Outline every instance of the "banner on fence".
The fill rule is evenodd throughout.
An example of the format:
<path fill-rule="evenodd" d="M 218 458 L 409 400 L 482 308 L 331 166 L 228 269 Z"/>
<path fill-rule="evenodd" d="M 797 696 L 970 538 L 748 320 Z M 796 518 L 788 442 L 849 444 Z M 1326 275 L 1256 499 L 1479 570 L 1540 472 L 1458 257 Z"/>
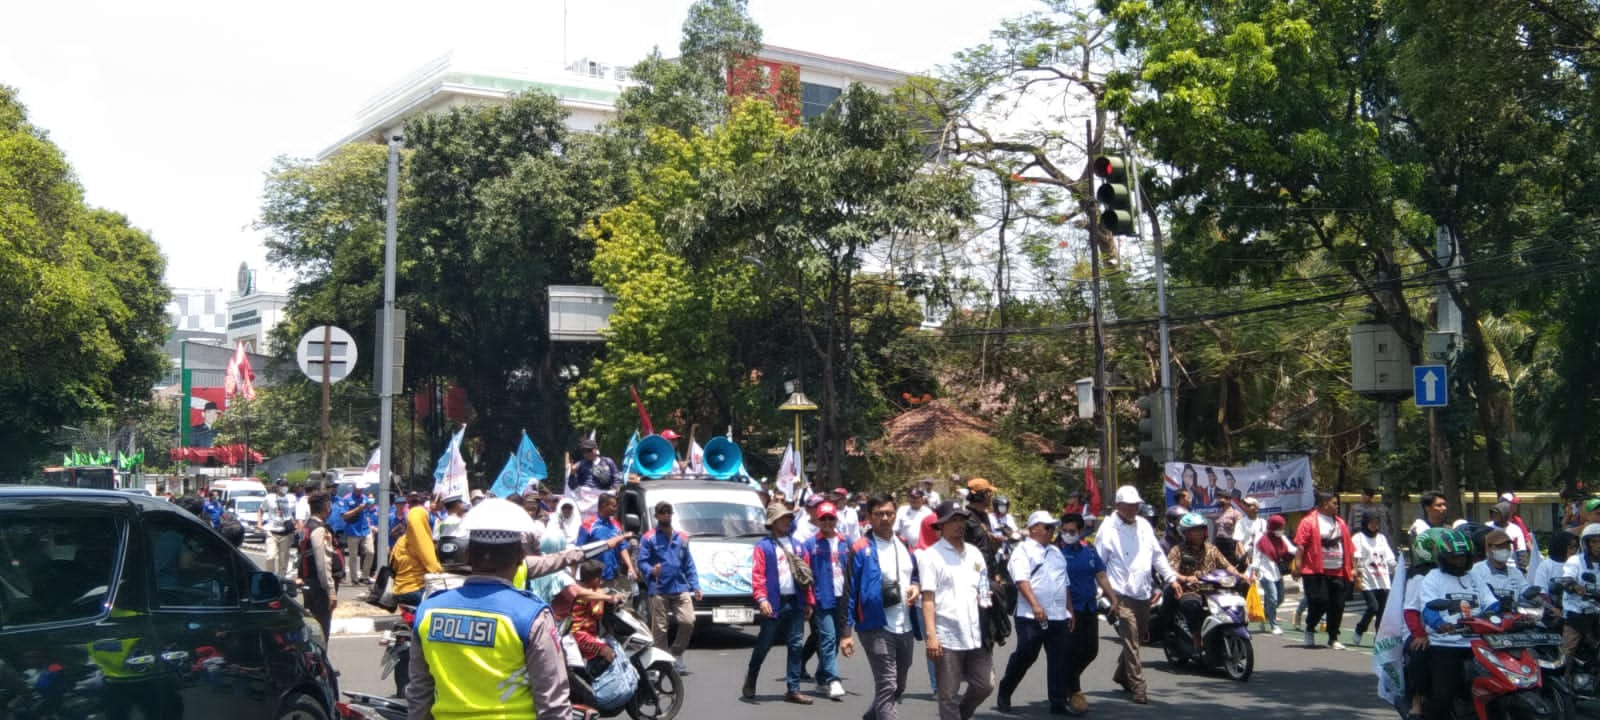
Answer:
<path fill-rule="evenodd" d="M 1164 475 L 1166 505 L 1174 505 L 1179 489 L 1188 489 L 1191 494 L 1191 509 L 1204 515 L 1216 515 L 1227 508 L 1225 500 L 1237 491 L 1241 497 L 1255 497 L 1260 503 L 1259 513 L 1263 516 L 1309 510 L 1314 506 L 1314 488 L 1309 457 L 1301 456 L 1278 461 L 1254 464 L 1241 467 L 1212 466 L 1189 462 L 1166 463 Z"/>

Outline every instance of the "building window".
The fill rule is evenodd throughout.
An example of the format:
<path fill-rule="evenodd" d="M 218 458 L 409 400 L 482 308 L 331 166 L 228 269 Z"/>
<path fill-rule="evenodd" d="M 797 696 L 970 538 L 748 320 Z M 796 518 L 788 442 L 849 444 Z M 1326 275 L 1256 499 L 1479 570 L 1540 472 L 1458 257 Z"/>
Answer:
<path fill-rule="evenodd" d="M 801 82 L 801 114 L 804 121 L 823 114 L 842 93 L 842 89 L 834 87 Z"/>

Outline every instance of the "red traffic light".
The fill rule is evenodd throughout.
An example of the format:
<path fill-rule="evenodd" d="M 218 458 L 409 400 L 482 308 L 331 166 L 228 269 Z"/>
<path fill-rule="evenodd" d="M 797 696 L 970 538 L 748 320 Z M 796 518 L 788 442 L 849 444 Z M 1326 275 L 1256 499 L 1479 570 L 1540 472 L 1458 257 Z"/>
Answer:
<path fill-rule="evenodd" d="M 1098 156 L 1092 162 L 1093 173 L 1098 177 L 1108 180 L 1109 182 L 1122 184 L 1126 182 L 1126 166 L 1124 158 L 1113 156 Z"/>

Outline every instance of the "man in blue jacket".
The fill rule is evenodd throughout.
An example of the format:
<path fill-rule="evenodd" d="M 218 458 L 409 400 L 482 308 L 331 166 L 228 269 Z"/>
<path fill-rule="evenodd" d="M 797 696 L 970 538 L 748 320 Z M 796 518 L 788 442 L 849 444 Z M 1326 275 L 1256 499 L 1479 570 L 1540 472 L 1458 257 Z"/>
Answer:
<path fill-rule="evenodd" d="M 805 549 L 810 558 L 810 567 L 815 583 L 816 606 L 811 619 L 812 634 L 803 653 L 802 666 L 813 650 L 819 655 L 819 663 L 815 677 L 819 690 L 835 701 L 841 701 L 846 694 L 837 670 L 838 639 L 845 624 L 846 599 L 845 595 L 849 581 L 846 565 L 850 542 L 839 533 L 838 511 L 833 502 L 825 501 L 817 505 L 816 515 L 817 533 L 805 542 Z"/>
<path fill-rule="evenodd" d="M 893 533 L 897 509 L 892 495 L 881 494 L 870 497 L 866 505 L 869 516 L 870 532 L 854 542 L 850 550 L 847 568 L 851 581 L 845 595 L 846 619 L 839 650 L 847 657 L 853 655 L 855 644 L 853 632 L 858 633 L 874 679 L 874 696 L 863 720 L 897 720 L 897 702 L 904 691 L 909 670 L 913 662 L 914 642 L 921 639 L 919 578 L 916 563 L 907 545 Z"/>
<path fill-rule="evenodd" d="M 659 502 L 654 509 L 656 525 L 644 533 L 640 541 L 638 564 L 649 600 L 650 620 L 655 647 L 670 652 L 675 656 L 678 671 L 682 674 L 688 672 L 683 657 L 695 624 L 695 602 L 703 598 L 687 535 L 672 526 L 674 510 L 669 502 Z M 677 619 L 678 631 L 669 644 L 669 618 Z"/>

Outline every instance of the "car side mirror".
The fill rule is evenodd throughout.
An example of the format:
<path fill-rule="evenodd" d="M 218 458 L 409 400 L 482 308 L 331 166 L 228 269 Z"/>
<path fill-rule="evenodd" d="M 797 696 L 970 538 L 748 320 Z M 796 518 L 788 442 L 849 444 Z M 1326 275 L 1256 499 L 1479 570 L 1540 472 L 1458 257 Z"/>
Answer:
<path fill-rule="evenodd" d="M 248 578 L 248 593 L 247 598 L 251 603 L 264 604 L 279 600 L 284 597 L 284 589 L 281 580 L 274 573 L 258 571 L 250 574 Z"/>
<path fill-rule="evenodd" d="M 642 532 L 642 523 L 640 515 L 630 513 L 623 516 L 622 521 L 624 531 L 636 534 Z"/>

